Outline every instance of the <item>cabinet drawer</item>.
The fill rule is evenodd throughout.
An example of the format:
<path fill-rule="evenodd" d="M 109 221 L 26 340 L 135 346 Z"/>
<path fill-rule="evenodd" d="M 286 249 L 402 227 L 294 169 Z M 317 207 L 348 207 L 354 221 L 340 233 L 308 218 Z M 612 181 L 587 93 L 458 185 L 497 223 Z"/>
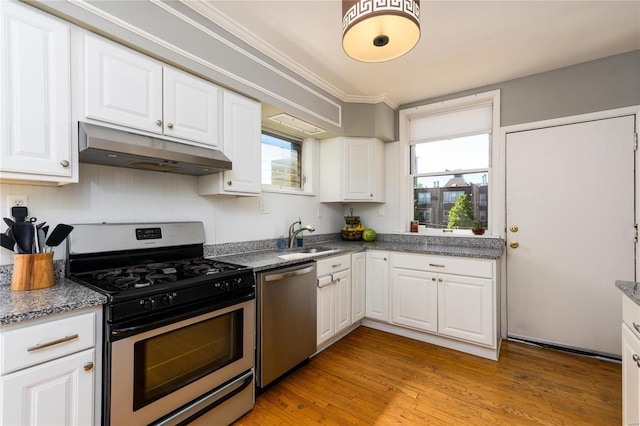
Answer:
<path fill-rule="evenodd" d="M 320 277 L 324 275 L 335 273 L 335 272 L 345 270 L 350 268 L 351 264 L 351 254 L 345 254 L 347 255 L 336 256 L 324 259 L 317 260 L 317 276 Z"/>
<path fill-rule="evenodd" d="M 393 253 L 391 257 L 392 266 L 401 268 L 433 272 L 489 278 L 493 278 L 493 261 L 486 260 L 450 257 L 444 256 L 436 256 L 413 254 L 399 254 Z"/>
<path fill-rule="evenodd" d="M 6 332 L 0 335 L 2 364 L 0 373 L 5 374 L 29 366 L 38 364 L 95 346 L 95 313 L 85 313 L 85 314 L 63 318 Z"/>
<path fill-rule="evenodd" d="M 633 302 L 630 298 L 623 294 L 623 320 L 626 325 L 632 330 L 636 337 L 640 339 L 640 306 Z"/>

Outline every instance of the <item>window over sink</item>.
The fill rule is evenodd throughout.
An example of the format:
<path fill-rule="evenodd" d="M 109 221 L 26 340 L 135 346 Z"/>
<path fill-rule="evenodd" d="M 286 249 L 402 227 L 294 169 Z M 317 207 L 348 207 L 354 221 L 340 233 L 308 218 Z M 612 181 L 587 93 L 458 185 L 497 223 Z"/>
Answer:
<path fill-rule="evenodd" d="M 262 186 L 268 188 L 275 189 L 303 190 L 305 179 L 303 172 L 303 142 L 293 138 L 277 135 L 273 133 L 263 132 L 261 136 L 262 156 Z"/>

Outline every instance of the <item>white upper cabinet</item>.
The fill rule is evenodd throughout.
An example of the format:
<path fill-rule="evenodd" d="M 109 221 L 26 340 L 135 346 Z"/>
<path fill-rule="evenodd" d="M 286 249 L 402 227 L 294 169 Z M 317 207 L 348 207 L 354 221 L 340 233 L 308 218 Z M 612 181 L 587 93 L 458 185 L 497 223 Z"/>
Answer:
<path fill-rule="evenodd" d="M 17 2 L 0 1 L 0 133 L 1 147 L 0 180 L 39 181 L 43 183 L 58 184 L 77 182 L 77 141 L 73 141 L 71 135 L 70 66 L 70 26 L 65 22 L 31 7 Z"/>
<path fill-rule="evenodd" d="M 322 202 L 385 202 L 385 191 L 384 142 L 374 138 L 356 138 L 340 137 L 320 141 L 321 156 L 320 161 L 320 198 Z"/>
<path fill-rule="evenodd" d="M 187 73 L 172 68 L 132 50 L 90 33 L 84 33 L 84 117 L 91 119 L 182 139 L 186 141 L 202 143 L 214 147 L 219 146 L 221 89 L 216 85 Z"/>
<path fill-rule="evenodd" d="M 232 170 L 217 174 L 199 176 L 199 195 L 224 195 L 255 196 L 261 194 L 261 107 L 259 103 L 232 92 L 224 91 L 223 96 L 223 138 L 222 149 L 225 155 L 232 160 Z"/>

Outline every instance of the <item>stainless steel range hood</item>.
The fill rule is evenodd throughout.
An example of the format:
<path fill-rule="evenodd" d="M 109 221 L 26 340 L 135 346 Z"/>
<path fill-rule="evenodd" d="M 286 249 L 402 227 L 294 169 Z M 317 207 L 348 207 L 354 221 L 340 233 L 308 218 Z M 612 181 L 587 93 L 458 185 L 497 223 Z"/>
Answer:
<path fill-rule="evenodd" d="M 155 137 L 151 137 L 87 123 L 79 122 L 79 162 L 183 174 L 198 176 L 216 173 L 226 170 L 231 170 L 233 164 L 221 151 L 189 145 Z"/>

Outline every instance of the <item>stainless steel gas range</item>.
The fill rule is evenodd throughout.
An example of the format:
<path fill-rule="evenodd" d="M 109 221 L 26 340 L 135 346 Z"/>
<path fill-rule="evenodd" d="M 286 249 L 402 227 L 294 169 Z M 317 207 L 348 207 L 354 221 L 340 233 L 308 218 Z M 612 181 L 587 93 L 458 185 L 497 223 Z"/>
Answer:
<path fill-rule="evenodd" d="M 174 425 L 200 422 L 204 424 L 229 424 L 252 408 L 255 400 L 254 379 L 255 343 L 255 280 L 252 268 L 203 258 L 204 228 L 200 221 L 138 224 L 76 224 L 67 244 L 67 275 L 75 281 L 106 295 L 108 299 L 104 312 L 103 425 Z"/>

